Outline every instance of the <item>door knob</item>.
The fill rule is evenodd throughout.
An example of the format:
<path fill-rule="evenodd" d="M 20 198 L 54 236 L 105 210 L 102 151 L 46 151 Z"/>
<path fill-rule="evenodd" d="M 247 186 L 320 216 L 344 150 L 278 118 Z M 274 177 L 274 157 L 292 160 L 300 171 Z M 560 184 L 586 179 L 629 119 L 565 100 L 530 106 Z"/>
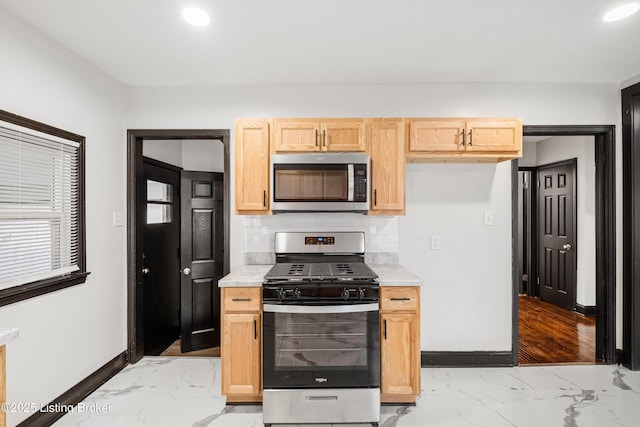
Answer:
<path fill-rule="evenodd" d="M 149 268 L 146 268 L 146 267 L 142 269 L 142 273 L 144 274 L 148 274 L 149 272 Z"/>
<path fill-rule="evenodd" d="M 563 247 L 564 250 L 570 250 L 572 249 L 572 245 L 567 243 L 568 244 L 564 244 Z"/>
<path fill-rule="evenodd" d="M 182 270 L 182 273 L 187 276 L 191 274 L 191 269 L 188 267 L 187 267 Z"/>

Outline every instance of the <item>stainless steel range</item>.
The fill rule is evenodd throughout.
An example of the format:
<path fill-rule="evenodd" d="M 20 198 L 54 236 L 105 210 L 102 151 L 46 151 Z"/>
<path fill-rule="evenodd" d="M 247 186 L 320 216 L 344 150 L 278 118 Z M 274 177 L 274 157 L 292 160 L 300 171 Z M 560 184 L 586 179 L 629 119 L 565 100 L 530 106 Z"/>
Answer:
<path fill-rule="evenodd" d="M 380 343 L 379 320 L 379 288 L 376 275 L 364 262 L 364 232 L 332 232 L 312 233 L 289 232 L 275 234 L 276 265 L 264 276 L 263 289 L 263 408 L 265 425 L 276 423 L 368 423 L 377 426 L 380 419 Z"/>

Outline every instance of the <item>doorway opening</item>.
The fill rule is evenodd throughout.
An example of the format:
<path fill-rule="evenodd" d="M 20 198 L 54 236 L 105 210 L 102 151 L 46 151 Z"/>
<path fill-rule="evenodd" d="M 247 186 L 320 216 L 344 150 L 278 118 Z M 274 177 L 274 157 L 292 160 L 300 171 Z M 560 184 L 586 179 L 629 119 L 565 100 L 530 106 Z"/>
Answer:
<path fill-rule="evenodd" d="M 128 130 L 128 349 L 130 362 L 135 363 L 145 355 L 167 355 L 214 356 L 219 354 L 220 328 L 218 279 L 229 273 L 229 130 Z"/>
<path fill-rule="evenodd" d="M 523 158 L 512 162 L 514 233 L 514 267 L 513 334 L 514 364 L 563 363 L 613 363 L 615 359 L 615 151 L 613 126 L 524 126 L 525 145 Z"/>

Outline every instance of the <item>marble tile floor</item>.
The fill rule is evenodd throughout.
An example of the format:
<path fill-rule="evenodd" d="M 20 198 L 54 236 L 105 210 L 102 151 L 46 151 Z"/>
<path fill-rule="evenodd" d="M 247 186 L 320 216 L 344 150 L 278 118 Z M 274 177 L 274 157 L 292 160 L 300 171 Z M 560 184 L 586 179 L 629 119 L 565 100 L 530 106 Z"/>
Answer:
<path fill-rule="evenodd" d="M 640 372 L 613 365 L 566 365 L 562 366 L 534 366 L 507 368 L 422 368 L 422 392 L 415 406 L 382 406 L 380 427 L 456 427 L 461 426 L 514 427 L 583 427 L 640 426 Z M 61 418 L 54 426 L 110 427 L 115 426 L 138 427 L 262 427 L 262 414 L 260 405 L 225 406 L 225 399 L 220 393 L 220 358 L 146 357 L 136 364 L 128 366 L 85 400 L 83 410 L 77 409 Z M 334 424 L 338 427 L 361 427 L 367 424 Z"/>

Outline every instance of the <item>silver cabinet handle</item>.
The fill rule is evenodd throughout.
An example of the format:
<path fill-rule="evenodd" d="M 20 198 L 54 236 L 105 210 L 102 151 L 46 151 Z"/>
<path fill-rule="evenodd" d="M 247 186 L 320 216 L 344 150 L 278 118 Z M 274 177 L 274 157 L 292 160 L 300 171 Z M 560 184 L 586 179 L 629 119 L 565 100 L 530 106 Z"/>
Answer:
<path fill-rule="evenodd" d="M 564 244 L 563 247 L 564 250 L 570 250 L 572 249 L 572 245 L 570 244 Z"/>
<path fill-rule="evenodd" d="M 185 276 L 187 276 L 191 274 L 191 269 L 188 267 L 187 267 L 183 269 L 182 272 Z"/>
<path fill-rule="evenodd" d="M 148 274 L 150 270 L 148 269 L 150 268 L 146 268 L 146 267 L 142 269 L 142 273 L 144 274 Z"/>

